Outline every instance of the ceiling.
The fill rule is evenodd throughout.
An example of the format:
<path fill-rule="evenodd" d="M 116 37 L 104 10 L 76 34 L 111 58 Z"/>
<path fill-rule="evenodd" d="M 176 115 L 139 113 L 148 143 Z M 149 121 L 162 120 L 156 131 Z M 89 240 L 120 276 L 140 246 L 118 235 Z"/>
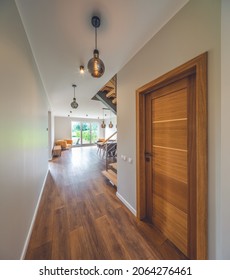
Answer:
<path fill-rule="evenodd" d="M 69 116 L 78 117 L 101 118 L 103 105 L 100 101 L 90 100 L 145 44 L 189 1 L 186 0 L 84 0 L 15 0 L 36 62 L 41 76 L 42 81 L 50 103 L 52 111 L 55 116 Z M 105 73 L 101 78 L 94 78 L 86 71 L 83 75 L 78 71 L 81 64 L 86 68 L 89 60 L 93 55 L 95 37 L 94 28 L 91 24 L 91 16 L 98 15 L 101 19 L 101 25 L 98 29 L 98 50 L 106 68 Z M 70 107 L 73 97 L 73 83 L 77 85 L 76 90 L 76 97 L 79 107 L 75 110 Z"/>

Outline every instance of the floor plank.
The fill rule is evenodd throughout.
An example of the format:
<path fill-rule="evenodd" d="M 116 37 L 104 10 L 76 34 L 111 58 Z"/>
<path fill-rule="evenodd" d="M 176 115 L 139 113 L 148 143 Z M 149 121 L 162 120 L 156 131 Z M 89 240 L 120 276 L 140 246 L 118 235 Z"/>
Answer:
<path fill-rule="evenodd" d="M 82 226 L 77 229 L 71 232 L 70 233 L 70 237 L 71 255 L 71 259 L 76 260 L 88 260 L 95 259 L 94 257 L 93 250 L 89 247 L 90 245 L 87 239 L 86 232 L 83 226 Z"/>
<path fill-rule="evenodd" d="M 138 220 L 121 202 L 116 195 L 116 188 L 111 185 L 103 176 L 101 172 L 105 167 L 105 163 L 97 153 L 97 147 L 78 147 L 63 151 L 61 157 L 54 158 L 49 164 L 49 172 L 41 200 L 25 259 L 74 259 L 91 260 L 103 259 L 107 260 L 114 259 L 118 260 L 129 259 L 185 259 L 184 255 L 180 252 L 158 231 L 153 226 Z"/>
<path fill-rule="evenodd" d="M 107 216 L 104 216 L 96 220 L 97 225 L 97 229 L 101 234 L 110 253 L 113 260 L 126 260 L 131 259 L 130 254 L 129 256 L 128 252 L 123 245 L 121 240 L 114 230 L 114 229 Z"/>
<path fill-rule="evenodd" d="M 52 259 L 55 260 L 67 260 L 71 259 L 70 252 L 69 233 L 69 229 L 67 219 L 67 212 L 65 207 L 64 207 L 57 209 L 54 213 L 53 233 L 52 244 Z"/>
<path fill-rule="evenodd" d="M 26 259 L 46 260 L 51 260 L 52 258 L 52 243 L 50 242 L 48 242 L 40 246 L 33 249 L 28 250 L 27 252 Z"/>

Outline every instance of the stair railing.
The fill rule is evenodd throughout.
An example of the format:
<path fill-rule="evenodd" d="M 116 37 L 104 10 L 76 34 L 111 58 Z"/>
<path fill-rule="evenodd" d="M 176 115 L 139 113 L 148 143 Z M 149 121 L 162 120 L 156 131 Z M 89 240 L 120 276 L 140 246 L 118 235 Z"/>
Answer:
<path fill-rule="evenodd" d="M 106 170 L 108 170 L 108 166 L 112 159 L 112 163 L 117 157 L 117 140 L 111 140 L 117 133 L 117 131 L 116 131 L 106 139 L 100 143 L 98 143 L 99 147 L 99 148 L 103 150 L 103 153 L 102 157 L 105 158 L 105 162 Z"/>
<path fill-rule="evenodd" d="M 106 139 L 102 142 L 104 143 L 107 143 L 113 136 L 117 134 L 117 131 L 116 131 Z"/>
<path fill-rule="evenodd" d="M 105 147 L 105 156 L 106 164 L 105 162 L 106 168 L 107 171 L 108 169 L 109 163 L 114 162 L 115 162 L 115 161 L 117 157 L 117 142 L 107 142 Z"/>

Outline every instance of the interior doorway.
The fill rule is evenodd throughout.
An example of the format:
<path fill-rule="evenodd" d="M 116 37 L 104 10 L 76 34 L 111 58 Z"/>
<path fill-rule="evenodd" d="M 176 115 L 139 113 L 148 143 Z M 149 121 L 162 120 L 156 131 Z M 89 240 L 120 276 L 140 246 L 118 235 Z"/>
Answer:
<path fill-rule="evenodd" d="M 190 259 L 206 259 L 207 255 L 207 141 L 207 120 L 206 91 L 207 69 L 206 71 L 207 52 L 179 67 L 137 90 L 137 111 L 138 115 L 137 124 L 137 212 L 139 219 L 147 219 L 152 223 L 179 249 Z"/>

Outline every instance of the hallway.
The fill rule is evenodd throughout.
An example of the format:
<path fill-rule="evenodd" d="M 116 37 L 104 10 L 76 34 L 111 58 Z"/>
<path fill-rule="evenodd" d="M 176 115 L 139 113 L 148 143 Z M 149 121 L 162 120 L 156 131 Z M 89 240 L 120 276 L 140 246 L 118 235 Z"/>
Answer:
<path fill-rule="evenodd" d="M 121 202 L 116 196 L 116 191 L 105 178 L 101 175 L 101 171 L 104 170 L 104 162 L 97 154 L 97 147 L 77 147 L 62 152 L 61 157 L 54 158 L 49 164 L 50 170 L 41 200 L 25 259 L 55 259 L 53 260 L 76 259 L 88 260 L 91 259 L 106 260 L 116 259 L 120 260 L 125 259 L 185 259 L 185 256 L 180 252 L 160 233 L 151 226 L 143 222 L 137 220 Z"/>

